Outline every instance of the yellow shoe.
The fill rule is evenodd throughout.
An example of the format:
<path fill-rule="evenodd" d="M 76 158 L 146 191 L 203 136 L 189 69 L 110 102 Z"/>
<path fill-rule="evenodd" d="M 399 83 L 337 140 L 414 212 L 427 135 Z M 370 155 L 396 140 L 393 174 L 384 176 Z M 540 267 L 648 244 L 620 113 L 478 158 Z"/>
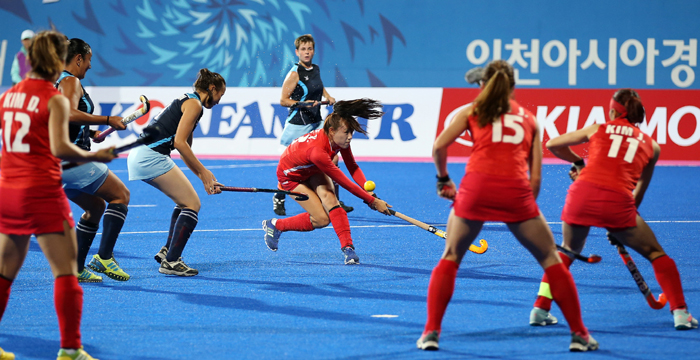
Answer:
<path fill-rule="evenodd" d="M 89 283 L 93 283 L 102 282 L 103 281 L 102 277 L 95 274 L 89 271 L 88 269 L 84 268 L 82 272 L 79 273 L 77 277 L 78 281 L 79 282 L 83 283 L 85 282 Z"/>
<path fill-rule="evenodd" d="M 102 273 L 111 278 L 118 281 L 126 281 L 130 279 L 130 275 L 129 275 L 122 270 L 119 265 L 113 257 L 107 260 L 103 260 L 99 255 L 100 254 L 95 254 L 90 262 L 87 266 L 94 271 Z"/>
<path fill-rule="evenodd" d="M 14 360 L 15 358 L 15 357 L 14 353 L 6 352 L 1 348 L 0 349 L 0 360 Z"/>
<path fill-rule="evenodd" d="M 62 348 L 59 350 L 57 360 L 99 360 L 92 357 L 86 352 L 82 347 L 77 350 L 71 350 Z M 69 352 L 73 352 L 70 355 Z"/>

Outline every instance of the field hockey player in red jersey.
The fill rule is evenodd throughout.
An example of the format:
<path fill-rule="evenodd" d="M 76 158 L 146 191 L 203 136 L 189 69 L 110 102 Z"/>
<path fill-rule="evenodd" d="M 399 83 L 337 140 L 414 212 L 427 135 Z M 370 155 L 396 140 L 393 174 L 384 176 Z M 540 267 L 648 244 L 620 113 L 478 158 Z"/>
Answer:
<path fill-rule="evenodd" d="M 570 172 L 570 177 L 575 180 L 569 189 L 562 215 L 563 247 L 578 253 L 582 251 L 591 226 L 604 228 L 608 230 L 612 239 L 632 248 L 651 262 L 658 282 L 670 304 L 676 330 L 694 329 L 698 327 L 698 321 L 691 316 L 687 309 L 679 273 L 675 263 L 664 251 L 649 226 L 637 212 L 651 180 L 655 165 L 660 153 L 660 146 L 636 126 L 644 120 L 645 112 L 638 93 L 631 89 L 621 89 L 616 92 L 610 101 L 609 120 L 606 124 L 595 124 L 580 130 L 565 134 L 548 141 L 547 148 L 556 156 L 574 164 Z M 548 290 L 550 281 L 545 273 L 539 293 L 530 316 L 530 325 L 555 325 L 557 321 L 549 312 L 551 305 L 551 296 Z M 569 146 L 590 142 L 588 165 Z M 574 261 L 561 252 L 562 259 L 568 267 Z"/>
<path fill-rule="evenodd" d="M 92 153 L 79 148 L 69 140 L 68 120 L 70 109 L 70 101 L 53 87 L 63 68 L 67 51 L 65 36 L 55 31 L 45 31 L 37 34 L 29 48 L 28 56 L 32 69 L 28 76 L 0 97 L 0 115 L 3 135 L 2 160 L 0 164 L 0 262 L 0 319 L 4 312 L 9 298 L 11 286 L 19 271 L 29 250 L 30 236 L 34 234 L 51 267 L 54 278 L 54 298 L 61 338 L 61 348 L 58 353 L 58 360 L 82 359 L 87 360 L 94 359 L 82 349 L 80 329 L 83 304 L 83 291 L 77 280 L 76 241 L 75 225 L 67 198 L 62 187 L 60 159 L 76 162 L 94 161 L 108 162 L 116 157 L 111 148 Z M 0 350 L 0 359 L 14 359 L 14 355 Z"/>
<path fill-rule="evenodd" d="M 367 134 L 355 117 L 374 119 L 382 116 L 381 105 L 378 101 L 369 99 L 358 99 L 347 101 L 340 101 L 335 104 L 333 113 L 327 116 L 323 128 L 313 131 L 294 140 L 283 153 L 277 168 L 279 187 L 284 190 L 308 194 L 309 200 L 298 202 L 307 212 L 289 218 L 264 220 L 262 224 L 265 232 L 264 240 L 270 250 L 277 251 L 279 238 L 282 232 L 291 231 L 311 231 L 317 228 L 323 228 L 331 222 L 341 244 L 341 250 L 345 258 L 345 264 L 359 264 L 359 258 L 355 252 L 346 211 L 340 205 L 335 193 L 333 181 L 364 201 L 373 209 L 390 216 L 389 205 L 384 201 L 376 198 L 356 184 L 365 185 L 366 179 L 363 173 L 355 161 L 350 145 L 354 131 Z M 333 163 L 332 158 L 340 152 L 350 174 L 357 184 L 354 183 Z"/>
<path fill-rule="evenodd" d="M 417 347 L 424 350 L 437 350 L 443 316 L 454 291 L 456 275 L 465 253 L 482 228 L 485 221 L 504 221 L 515 237 L 537 260 L 551 280 L 554 299 L 560 307 L 570 326 L 572 336 L 569 350 L 574 351 L 597 350 L 598 344 L 589 333 L 582 320 L 578 295 L 572 276 L 557 254 L 553 235 L 535 201 L 540 188 L 542 151 L 536 118 L 511 98 L 515 83 L 512 66 L 502 60 L 495 60 L 487 66 L 483 75 L 482 90 L 474 102 L 456 115 L 453 121 L 436 139 L 433 149 L 433 156 L 438 174 L 438 195 L 454 201 L 454 206 L 449 216 L 445 249 L 441 259 L 432 272 L 427 297 L 427 321 L 423 333 L 417 342 Z M 447 173 L 447 148 L 467 129 L 474 139 L 474 147 L 458 191 Z"/>

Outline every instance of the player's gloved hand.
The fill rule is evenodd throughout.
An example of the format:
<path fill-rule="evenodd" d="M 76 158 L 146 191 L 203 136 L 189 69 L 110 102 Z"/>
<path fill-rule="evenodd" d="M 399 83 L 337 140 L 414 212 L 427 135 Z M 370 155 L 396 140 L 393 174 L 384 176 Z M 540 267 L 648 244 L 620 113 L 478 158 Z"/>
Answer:
<path fill-rule="evenodd" d="M 372 209 L 377 211 L 386 215 L 391 215 L 390 211 L 389 210 L 392 206 L 388 204 L 384 201 L 378 198 L 375 198 L 375 200 L 368 204 Z"/>
<path fill-rule="evenodd" d="M 569 175 L 572 181 L 575 181 L 578 177 L 580 173 L 585 166 L 585 162 L 582 158 L 581 160 L 574 162 L 571 167 L 569 173 Z"/>
<path fill-rule="evenodd" d="M 456 190 L 456 186 L 452 180 L 450 179 L 449 175 L 445 175 L 447 176 L 441 177 L 437 176 L 437 194 L 441 197 L 445 198 L 449 200 L 454 200 L 457 192 Z"/>

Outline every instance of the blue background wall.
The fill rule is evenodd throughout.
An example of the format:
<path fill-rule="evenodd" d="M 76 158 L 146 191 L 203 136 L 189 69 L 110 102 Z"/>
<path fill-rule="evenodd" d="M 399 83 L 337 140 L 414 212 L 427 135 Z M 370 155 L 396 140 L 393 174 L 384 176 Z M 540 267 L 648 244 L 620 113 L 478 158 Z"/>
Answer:
<path fill-rule="evenodd" d="M 552 88 L 612 88 L 625 87 L 671 89 L 700 87 L 695 79 L 697 52 L 685 50 L 682 57 L 665 67 L 662 61 L 673 57 L 676 47 L 663 45 L 663 40 L 680 40 L 687 46 L 700 35 L 700 1 L 608 1 L 594 0 L 582 2 L 532 1 L 481 2 L 450 0 L 435 2 L 404 0 L 367 1 L 361 0 L 133 0 L 62 0 L 46 4 L 36 0 L 0 1 L 1 36 L 9 42 L 2 85 L 9 85 L 12 56 L 20 49 L 20 31 L 29 28 L 36 31 L 54 26 L 69 36 L 82 38 L 92 45 L 94 54 L 93 68 L 84 81 L 85 85 L 116 86 L 136 86 L 145 85 L 180 86 L 192 84 L 198 68 L 208 67 L 225 75 L 230 86 L 279 86 L 295 59 L 293 41 L 299 34 L 312 33 L 317 41 L 316 63 L 320 65 L 326 86 L 455 87 L 468 86 L 463 77 L 466 71 L 481 63 L 468 60 L 467 48 L 473 41 L 482 40 L 488 47 L 489 55 L 480 60 L 486 61 L 494 57 L 494 41 L 500 41 L 501 57 L 515 62 L 508 47 L 516 39 L 531 47 L 533 39 L 538 41 L 539 69 L 535 72 L 530 58 L 515 64 L 522 79 L 539 80 L 533 87 Z M 575 61 L 575 82 L 571 82 L 568 57 L 558 66 L 549 66 L 543 57 L 545 44 L 558 40 L 570 52 L 570 39 L 576 40 L 581 53 Z M 620 56 L 616 57 L 617 70 L 614 85 L 609 80 L 609 46 L 611 38 L 616 39 L 617 52 L 627 40 L 638 41 L 642 51 L 638 63 L 634 61 L 637 50 L 633 45 L 628 52 L 630 66 L 624 64 Z M 598 40 L 599 66 L 581 67 L 591 51 L 590 40 Z M 652 60 L 653 76 L 648 77 L 649 39 L 653 39 L 658 54 Z M 560 56 L 555 46 L 550 55 L 551 63 Z M 672 73 L 678 65 L 679 79 L 674 83 Z M 480 58 L 483 47 L 472 55 Z"/>

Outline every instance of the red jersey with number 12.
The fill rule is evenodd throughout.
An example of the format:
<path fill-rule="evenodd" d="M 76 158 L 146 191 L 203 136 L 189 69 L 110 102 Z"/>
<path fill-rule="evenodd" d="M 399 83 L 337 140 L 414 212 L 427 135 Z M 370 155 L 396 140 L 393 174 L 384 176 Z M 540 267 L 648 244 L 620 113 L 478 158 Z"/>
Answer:
<path fill-rule="evenodd" d="M 51 154 L 48 125 L 49 113 L 47 105 L 52 97 L 61 94 L 50 81 L 27 78 L 11 88 L 0 97 L 0 119 L 2 123 L 3 144 L 2 151 L 2 161 L 0 161 L 0 185 L 6 188 L 30 188 L 35 186 L 50 185 L 61 187 L 61 173 L 60 160 Z"/>
<path fill-rule="evenodd" d="M 598 129 L 590 138 L 589 155 L 588 163 L 582 171 L 577 180 L 588 181 L 609 188 L 632 192 L 635 188 L 643 170 L 653 156 L 653 140 L 625 118 L 618 118 L 601 125 Z"/>
<path fill-rule="evenodd" d="M 511 110 L 499 118 L 494 122 L 480 128 L 475 114 L 468 118 L 468 128 L 474 141 L 474 147 L 466 167 L 466 171 L 519 179 L 529 179 L 528 173 L 529 167 L 528 162 L 535 133 L 537 129 L 536 120 L 532 113 L 511 99 L 510 104 Z"/>

